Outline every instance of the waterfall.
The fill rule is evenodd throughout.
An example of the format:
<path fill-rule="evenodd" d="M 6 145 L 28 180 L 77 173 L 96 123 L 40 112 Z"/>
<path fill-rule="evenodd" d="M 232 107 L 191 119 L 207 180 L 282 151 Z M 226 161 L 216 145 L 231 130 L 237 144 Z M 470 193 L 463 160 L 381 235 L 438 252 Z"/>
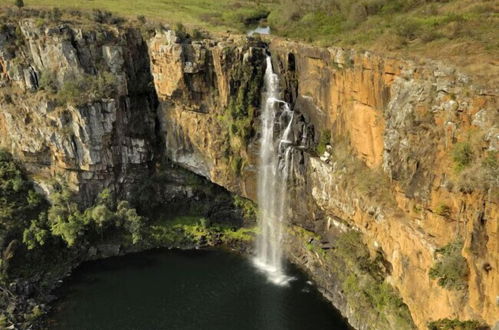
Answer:
<path fill-rule="evenodd" d="M 286 276 L 283 268 L 282 249 L 283 223 L 286 219 L 288 208 L 287 182 L 292 161 L 292 141 L 291 130 L 293 118 L 293 113 L 286 102 L 279 99 L 279 82 L 277 74 L 273 72 L 271 59 L 268 55 L 266 60 L 265 83 L 262 98 L 263 109 L 261 118 L 262 125 L 258 179 L 258 195 L 259 215 L 258 220 L 261 231 L 256 240 L 256 255 L 254 262 L 258 268 L 264 271 L 272 282 L 283 285 L 289 281 L 290 277 Z"/>

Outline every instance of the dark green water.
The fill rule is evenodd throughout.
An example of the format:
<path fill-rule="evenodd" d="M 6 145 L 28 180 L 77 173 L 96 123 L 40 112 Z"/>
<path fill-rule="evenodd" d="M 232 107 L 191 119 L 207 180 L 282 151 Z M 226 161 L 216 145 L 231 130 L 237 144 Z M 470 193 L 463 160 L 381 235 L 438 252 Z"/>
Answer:
<path fill-rule="evenodd" d="M 85 264 L 78 269 L 62 290 L 63 298 L 56 307 L 51 319 L 49 329 L 62 330 L 150 330 L 159 329 L 178 330 L 295 330 L 348 329 L 347 325 L 335 309 L 309 284 L 303 274 L 290 266 L 288 272 L 296 278 L 286 286 L 277 286 L 268 282 L 263 274 L 259 273 L 246 258 L 222 251 L 174 251 L 160 250 L 104 260 Z"/>

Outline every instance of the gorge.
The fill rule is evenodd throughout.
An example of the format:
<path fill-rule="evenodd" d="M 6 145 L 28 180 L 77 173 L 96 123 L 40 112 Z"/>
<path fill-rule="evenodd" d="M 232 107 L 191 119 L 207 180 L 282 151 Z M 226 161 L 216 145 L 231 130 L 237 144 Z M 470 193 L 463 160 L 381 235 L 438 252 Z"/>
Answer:
<path fill-rule="evenodd" d="M 284 277 L 282 256 L 307 272 L 321 293 L 358 329 L 426 329 L 445 319 L 495 329 L 498 325 L 498 158 L 499 140 L 497 89 L 486 88 L 452 66 L 428 60 L 417 62 L 368 52 L 334 47 L 324 48 L 271 36 L 257 37 L 222 35 L 197 40 L 167 27 L 144 32 L 132 23 L 120 26 L 97 23 L 66 22 L 60 24 L 42 23 L 30 17 L 4 24 L 0 32 L 0 144 L 24 170 L 16 170 L 34 183 L 19 200 L 26 201 L 36 191 L 57 206 L 69 204 L 63 226 L 53 225 L 57 214 L 40 201 L 39 207 L 49 220 L 34 215 L 18 226 L 6 221 L 0 232 L 2 255 L 2 321 L 25 329 L 32 323 L 31 315 L 49 308 L 55 283 L 81 262 L 159 247 L 191 248 L 228 243 L 230 247 L 247 252 L 256 215 L 252 201 L 258 203 L 261 227 L 256 239 L 256 259 L 281 282 Z M 22 241 L 25 228 L 36 229 L 36 249 L 29 249 Z M 55 261 L 42 270 L 24 269 L 51 254 Z M 90 214 L 86 225 L 73 230 L 81 214 Z M 117 230 L 100 215 L 113 211 Z M 80 211 L 64 198 L 69 190 Z M 141 235 L 132 236 L 145 216 Z M 89 87 L 83 91 L 75 87 L 75 81 Z M 102 191 L 115 195 L 112 203 Z M 25 192 L 12 183 L 11 191 Z M 52 233 L 43 243 L 40 237 Z"/>

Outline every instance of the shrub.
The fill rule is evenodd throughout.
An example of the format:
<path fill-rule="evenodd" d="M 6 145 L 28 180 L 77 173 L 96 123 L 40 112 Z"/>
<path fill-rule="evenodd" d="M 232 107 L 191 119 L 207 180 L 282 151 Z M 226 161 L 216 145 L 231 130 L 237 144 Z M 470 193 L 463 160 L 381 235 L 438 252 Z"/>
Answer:
<path fill-rule="evenodd" d="M 49 12 L 49 17 L 52 21 L 56 22 L 60 20 L 62 16 L 62 12 L 59 8 L 55 7 L 55 9 L 54 7 L 50 13 Z"/>
<path fill-rule="evenodd" d="M 435 211 L 438 215 L 442 216 L 447 218 L 450 217 L 451 213 L 451 208 L 447 205 L 442 203 L 438 205 Z"/>
<path fill-rule="evenodd" d="M 98 9 L 94 9 L 90 15 L 89 19 L 93 20 L 98 23 L 105 24 L 120 24 L 124 22 L 125 21 L 123 18 L 115 16 L 110 12 L 108 11 L 103 11 Z"/>
<path fill-rule="evenodd" d="M 114 75 L 108 72 L 104 72 L 96 76 L 87 74 L 85 74 L 77 78 L 71 80 L 67 80 L 61 87 L 56 96 L 56 100 L 60 105 L 69 103 L 78 105 L 83 103 L 106 98 L 111 98 L 117 89 L 117 81 Z"/>
<path fill-rule="evenodd" d="M 188 36 L 187 30 L 183 24 L 179 22 L 175 24 L 175 31 L 177 36 L 180 40 L 184 40 L 188 38 L 189 34 Z"/>
<path fill-rule="evenodd" d="M 485 168 L 492 171 L 497 172 L 499 168 L 499 160 L 498 162 L 499 152 L 497 151 L 489 151 L 483 161 L 482 164 Z"/>
<path fill-rule="evenodd" d="M 256 204 L 251 201 L 251 200 L 235 195 L 234 194 L 233 201 L 234 206 L 242 210 L 243 215 L 246 220 L 248 220 L 252 221 L 256 220 L 257 214 L 257 208 Z"/>
<path fill-rule="evenodd" d="M 452 152 L 452 158 L 454 162 L 454 167 L 456 172 L 460 172 L 469 165 L 470 165 L 473 160 L 473 153 L 472 148 L 469 142 L 461 142 L 454 145 Z"/>
<path fill-rule="evenodd" d="M 133 244 L 137 243 L 141 240 L 143 231 L 143 225 L 146 219 L 138 215 L 135 209 L 130 207 L 128 201 L 121 201 L 117 203 L 117 207 L 115 207 L 114 198 L 108 189 L 104 189 L 98 196 L 94 205 L 83 210 L 80 209 L 75 201 L 75 195 L 65 187 L 61 191 L 52 195 L 52 205 L 49 211 L 48 217 L 52 234 L 56 236 L 60 236 L 66 244 L 70 247 L 81 244 L 92 237 L 92 233 L 99 233 L 101 238 L 107 230 L 116 230 L 123 227 L 131 238 Z"/>
<path fill-rule="evenodd" d="M 463 247 L 463 241 L 459 239 L 441 248 L 436 250 L 436 253 L 439 257 L 439 261 L 430 269 L 429 273 L 430 279 L 438 279 L 438 284 L 443 287 L 450 290 L 461 290 L 467 288 L 467 279 L 469 271 L 466 259 L 460 254 Z"/>
<path fill-rule="evenodd" d="M 57 90 L 57 81 L 55 72 L 51 71 L 45 71 L 44 73 L 43 71 L 39 80 L 39 89 L 44 90 L 50 93 L 55 93 Z"/>
<path fill-rule="evenodd" d="M 204 33 L 200 30 L 198 29 L 194 29 L 192 32 L 192 39 L 195 40 L 201 40 L 205 38 L 205 37 Z"/>
<path fill-rule="evenodd" d="M 320 134 L 319 142 L 316 148 L 316 151 L 318 155 L 323 155 L 326 150 L 326 146 L 330 144 L 331 140 L 331 134 L 330 130 L 326 130 Z"/>
<path fill-rule="evenodd" d="M 50 235 L 50 230 L 46 227 L 47 219 L 46 213 L 41 213 L 37 220 L 32 220 L 29 228 L 25 229 L 23 233 L 23 242 L 29 250 L 31 250 L 39 246 L 43 246 L 46 242 Z"/>
<path fill-rule="evenodd" d="M 431 322 L 427 325 L 429 330 L 484 330 L 489 327 L 482 325 L 479 321 L 473 320 L 462 321 L 455 319 L 442 319 L 435 321 Z"/>
<path fill-rule="evenodd" d="M 19 8 L 19 9 L 24 7 L 24 1 L 22 0 L 16 0 L 15 2 L 15 6 Z"/>
<path fill-rule="evenodd" d="M 384 281 L 384 276 L 380 268 L 378 258 L 373 260 L 370 258 L 368 248 L 362 241 L 361 234 L 355 230 L 351 230 L 339 235 L 336 239 L 337 254 L 342 260 L 346 264 L 348 276 L 345 276 L 342 281 L 342 288 L 348 296 L 348 300 L 349 306 L 359 311 L 367 308 L 376 310 L 379 314 L 382 317 L 388 314 L 395 316 L 394 322 L 397 324 L 397 329 L 403 329 L 410 328 L 411 318 L 408 308 L 400 297 L 397 291 L 389 284 Z"/>
<path fill-rule="evenodd" d="M 400 36 L 410 40 L 415 39 L 421 27 L 420 24 L 416 20 L 412 19 L 402 18 L 404 19 L 399 19 L 395 24 L 395 32 Z"/>

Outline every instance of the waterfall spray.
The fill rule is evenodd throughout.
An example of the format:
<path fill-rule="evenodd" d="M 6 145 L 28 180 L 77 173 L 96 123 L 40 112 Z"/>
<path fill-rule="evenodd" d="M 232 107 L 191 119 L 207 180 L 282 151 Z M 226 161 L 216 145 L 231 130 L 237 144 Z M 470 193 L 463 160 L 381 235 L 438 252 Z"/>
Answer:
<path fill-rule="evenodd" d="M 273 72 L 271 59 L 268 55 L 266 62 L 265 81 L 265 89 L 262 95 L 263 106 L 262 119 L 262 132 L 261 137 L 258 182 L 258 194 L 259 216 L 258 220 L 261 232 L 256 241 L 256 256 L 254 261 L 257 266 L 268 274 L 270 280 L 277 284 L 286 284 L 291 278 L 284 274 L 282 256 L 282 250 L 283 222 L 285 221 L 288 209 L 287 182 L 292 158 L 291 135 L 291 129 L 293 118 L 293 113 L 286 102 L 279 99 L 279 82 L 277 74 Z"/>

